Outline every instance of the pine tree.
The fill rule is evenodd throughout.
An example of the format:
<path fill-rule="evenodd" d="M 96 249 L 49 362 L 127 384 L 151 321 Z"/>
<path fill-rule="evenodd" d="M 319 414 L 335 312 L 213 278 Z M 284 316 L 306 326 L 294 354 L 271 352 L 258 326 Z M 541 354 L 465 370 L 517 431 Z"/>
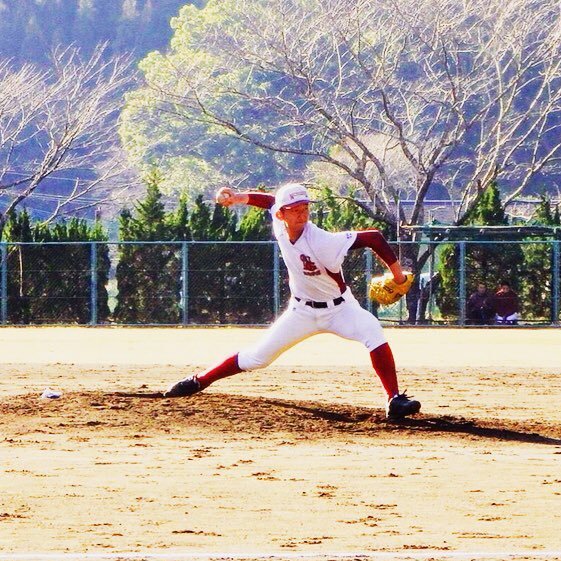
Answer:
<path fill-rule="evenodd" d="M 180 282 L 180 249 L 176 244 L 130 243 L 121 245 L 119 252 L 119 262 L 117 269 L 118 302 L 114 314 L 116 320 L 123 323 L 150 323 L 171 324 L 179 322 Z M 157 169 L 152 169 L 145 180 L 147 192 L 145 199 L 136 203 L 133 212 L 122 212 L 120 219 L 120 238 L 125 241 L 132 240 L 139 242 L 163 242 L 174 238 L 169 217 L 166 213 L 159 185 L 163 178 Z"/>
<path fill-rule="evenodd" d="M 244 241 L 263 241 L 270 240 L 272 236 L 272 231 L 271 220 L 268 213 L 259 208 L 253 207 L 245 212 L 239 222 L 235 238 Z"/>
<path fill-rule="evenodd" d="M 2 240 L 7 241 L 29 242 L 33 241 L 33 235 L 31 225 L 31 218 L 26 208 L 24 208 L 22 212 L 16 213 L 15 211 L 11 212 L 2 233 Z"/>
<path fill-rule="evenodd" d="M 540 243 L 529 243 L 523 244 L 522 249 L 524 257 L 524 263 L 522 271 L 521 301 L 524 302 L 524 316 L 529 319 L 555 321 L 552 316 L 553 310 L 552 272 L 553 262 L 553 247 L 550 241 Z M 560 226 L 558 207 L 552 209 L 550 198 L 544 194 L 541 198 L 540 202 L 535 211 L 531 221 L 531 225 L 554 226 Z"/>
<path fill-rule="evenodd" d="M 202 195 L 198 195 L 196 199 L 189 218 L 189 228 L 193 241 L 202 241 L 214 239 L 212 235 L 212 214 L 210 208 L 204 201 Z"/>
<path fill-rule="evenodd" d="M 166 213 L 159 185 L 162 180 L 161 174 L 157 169 L 153 169 L 149 173 L 145 181 L 147 190 L 146 198 L 140 201 L 135 204 L 135 216 L 131 219 L 130 228 L 130 233 L 135 240 L 150 241 L 159 241 L 169 239 L 169 229 L 166 220 Z"/>
<path fill-rule="evenodd" d="M 171 239 L 179 241 L 187 241 L 191 240 L 191 232 L 189 224 L 189 213 L 187 199 L 185 195 L 181 195 L 179 200 L 178 207 L 175 212 L 169 213 L 167 220 L 169 230 L 171 233 Z"/>
<path fill-rule="evenodd" d="M 477 204 L 467 216 L 465 220 L 465 224 L 470 225 L 507 225 L 508 221 L 502 204 L 499 187 L 497 183 L 493 181 L 483 193 Z"/>
<path fill-rule="evenodd" d="M 237 221 L 236 215 L 232 211 L 221 205 L 217 204 L 214 207 L 212 214 L 211 229 L 209 239 L 224 241 L 232 240 L 236 237 Z"/>
<path fill-rule="evenodd" d="M 31 302 L 27 296 L 32 289 L 34 276 L 27 274 L 28 265 L 32 256 L 32 246 L 24 245 L 8 245 L 7 271 L 8 321 L 14 324 L 31 324 L 32 316 Z M 25 208 L 22 212 L 16 213 L 15 211 L 10 214 L 2 233 L 3 242 L 32 242 L 33 238 L 30 215 Z"/>
<path fill-rule="evenodd" d="M 189 285 L 191 289 L 189 300 L 189 317 L 196 323 L 235 323 L 231 318 L 231 308 L 235 308 L 240 299 L 229 300 L 230 292 L 233 287 L 231 280 L 237 276 L 232 271 L 240 248 L 227 244 L 203 243 L 190 246 L 189 255 Z M 197 196 L 189 217 L 189 226 L 193 240 L 202 242 L 221 241 L 232 241 L 236 230 L 236 215 L 220 205 L 211 206 L 203 200 L 203 196 Z M 243 288 L 235 284 L 238 292 Z"/>

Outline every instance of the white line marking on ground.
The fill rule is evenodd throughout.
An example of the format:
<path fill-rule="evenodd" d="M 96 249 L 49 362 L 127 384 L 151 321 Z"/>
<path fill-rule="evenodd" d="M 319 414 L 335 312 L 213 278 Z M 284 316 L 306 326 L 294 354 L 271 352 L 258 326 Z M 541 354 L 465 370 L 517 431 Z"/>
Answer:
<path fill-rule="evenodd" d="M 302 559 L 309 560 L 339 559 L 360 560 L 381 560 L 385 559 L 418 560 L 436 559 L 443 561 L 450 559 L 469 559 L 473 560 L 494 559 L 517 559 L 521 558 L 554 560 L 561 559 L 561 551 L 530 550 L 526 551 L 476 551 L 472 552 L 439 550 L 424 550 L 422 551 L 405 551 L 395 552 L 383 551 L 363 552 L 299 553 L 293 552 L 279 553 L 275 552 L 267 553 L 240 553 L 220 552 L 208 553 L 186 552 L 127 552 L 113 553 L 101 552 L 79 553 L 55 553 L 49 552 L 0 554 L 0 561 L 44 561 L 51 560 L 64 561 L 81 560 L 108 561 L 159 560 L 182 561 L 206 561 L 224 559 L 245 560 L 254 559 L 283 560 L 287 559 L 294 560 Z"/>

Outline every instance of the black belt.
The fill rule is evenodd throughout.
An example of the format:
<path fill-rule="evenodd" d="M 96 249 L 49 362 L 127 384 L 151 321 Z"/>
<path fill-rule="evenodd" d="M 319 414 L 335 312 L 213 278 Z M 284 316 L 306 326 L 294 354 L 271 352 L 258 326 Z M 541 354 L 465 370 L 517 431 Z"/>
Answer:
<path fill-rule="evenodd" d="M 305 305 L 309 306 L 313 308 L 328 308 L 329 306 L 329 302 L 304 301 Z M 336 306 L 344 302 L 346 300 L 341 296 L 337 298 L 336 298 L 332 301 L 334 306 Z M 295 298 L 299 303 L 303 299 L 296 297 Z"/>

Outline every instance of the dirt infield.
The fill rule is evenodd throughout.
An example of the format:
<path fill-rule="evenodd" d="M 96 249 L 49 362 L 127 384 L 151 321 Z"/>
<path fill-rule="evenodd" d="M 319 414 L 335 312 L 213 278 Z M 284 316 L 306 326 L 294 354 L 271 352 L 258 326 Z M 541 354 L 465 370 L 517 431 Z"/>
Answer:
<path fill-rule="evenodd" d="M 0 380 L 0 560 L 62 558 L 151 559 L 237 558 L 406 559 L 561 559 L 561 330 L 522 330 L 386 329 L 395 353 L 402 387 L 424 403 L 421 415 L 393 425 L 384 420 L 381 388 L 371 371 L 368 354 L 354 343 L 324 335 L 302 342 L 267 369 L 230 378 L 189 399 L 164 400 L 157 394 L 171 382 L 257 339 L 262 333 L 255 329 L 167 329 L 1 328 L 0 335 L 3 362 Z M 39 399 L 46 386 L 63 391 L 60 400 Z"/>

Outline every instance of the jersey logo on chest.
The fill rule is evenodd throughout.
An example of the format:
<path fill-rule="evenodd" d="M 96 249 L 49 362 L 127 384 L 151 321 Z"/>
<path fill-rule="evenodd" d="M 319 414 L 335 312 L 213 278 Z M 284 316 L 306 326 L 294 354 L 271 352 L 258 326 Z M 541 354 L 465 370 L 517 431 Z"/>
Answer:
<path fill-rule="evenodd" d="M 303 264 L 303 274 L 307 276 L 316 276 L 321 274 L 321 272 L 318 268 L 316 264 L 313 262 L 309 256 L 302 254 L 301 253 L 300 258 Z"/>

